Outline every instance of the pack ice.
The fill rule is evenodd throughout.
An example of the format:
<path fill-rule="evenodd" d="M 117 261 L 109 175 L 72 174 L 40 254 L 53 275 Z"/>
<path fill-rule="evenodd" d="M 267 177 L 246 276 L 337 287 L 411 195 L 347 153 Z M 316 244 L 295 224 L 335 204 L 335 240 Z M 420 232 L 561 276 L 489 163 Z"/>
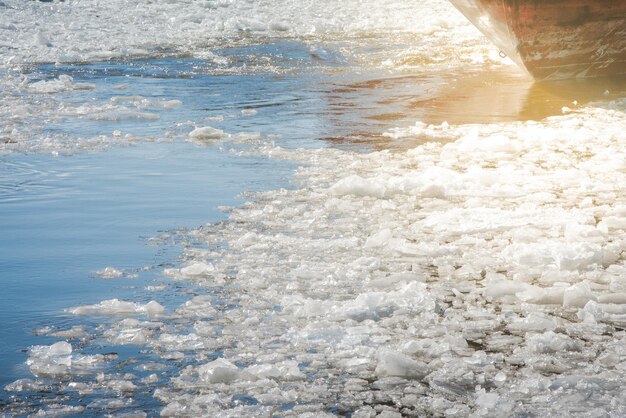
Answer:
<path fill-rule="evenodd" d="M 128 318 L 104 332 L 113 341 L 150 347 L 166 362 L 174 358 L 186 365 L 153 393 L 163 405 L 162 416 L 335 416 L 617 416 L 626 414 L 625 396 L 626 344 L 626 196 L 625 101 L 618 101 L 539 121 L 491 125 L 417 125 L 388 133 L 392 136 L 440 138 L 443 131 L 450 141 L 433 141 L 409 150 L 360 153 L 330 149 L 292 151 L 261 143 L 252 151 L 302 163 L 296 174 L 298 187 L 258 193 L 243 206 L 232 211 L 228 222 L 204 226 L 189 233 L 189 241 L 205 240 L 206 250 L 189 245 L 184 268 L 166 271 L 172 279 L 193 281 L 205 292 L 180 305 L 172 314 L 159 316 L 156 325 Z M 55 351 L 39 357 L 63 369 L 68 353 Z M 186 320 L 188 328 L 168 326 Z M 94 312 L 115 303 L 102 303 Z"/>

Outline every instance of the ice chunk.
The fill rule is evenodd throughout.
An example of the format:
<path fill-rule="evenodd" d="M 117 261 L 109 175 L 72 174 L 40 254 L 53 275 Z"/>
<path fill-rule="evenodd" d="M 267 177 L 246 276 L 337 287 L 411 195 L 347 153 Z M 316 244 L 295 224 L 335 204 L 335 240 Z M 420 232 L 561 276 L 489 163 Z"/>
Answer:
<path fill-rule="evenodd" d="M 5 386 L 4 390 L 11 392 L 32 391 L 37 391 L 41 392 L 45 391 L 49 391 L 49 387 L 47 387 L 42 383 L 38 381 L 35 381 L 31 379 L 19 379 Z"/>
<path fill-rule="evenodd" d="M 378 354 L 378 363 L 375 370 L 376 375 L 380 377 L 386 377 L 390 376 L 401 377 L 409 379 L 422 379 L 429 373 L 429 369 L 427 365 L 419 360 L 415 360 L 404 354 L 389 350 L 381 350 Z"/>
<path fill-rule="evenodd" d="M 548 288 L 544 288 L 536 286 L 528 286 L 525 290 L 516 294 L 519 299 L 526 302 L 546 305 L 548 304 L 559 305 L 563 304 L 565 289 L 564 287 Z"/>
<path fill-rule="evenodd" d="M 563 307 L 572 307 L 581 308 L 585 306 L 589 301 L 596 301 L 597 299 L 595 295 L 592 292 L 588 283 L 584 282 L 572 286 L 564 290 L 563 299 Z"/>
<path fill-rule="evenodd" d="M 155 301 L 151 301 L 139 308 L 139 312 L 144 312 L 150 316 L 155 316 L 160 315 L 164 313 L 165 309 L 162 305 Z"/>
<path fill-rule="evenodd" d="M 626 304 L 626 292 L 622 292 L 620 293 L 616 293 L 599 295 L 597 299 L 599 303 L 608 304 Z"/>
<path fill-rule="evenodd" d="M 598 303 L 592 300 L 589 300 L 582 309 L 578 309 L 577 316 L 582 322 L 589 324 L 595 324 L 598 322 L 603 320 L 606 316 Z"/>
<path fill-rule="evenodd" d="M 222 139 L 224 136 L 224 131 L 219 129 L 208 126 L 203 127 L 199 127 L 195 129 L 189 133 L 189 138 L 194 141 L 210 142 Z"/>
<path fill-rule="evenodd" d="M 214 271 L 214 265 L 201 262 L 197 262 L 189 265 L 181 269 L 181 274 L 185 276 L 201 276 Z"/>
<path fill-rule="evenodd" d="M 348 195 L 363 196 L 363 197 L 368 196 L 379 198 L 385 197 L 386 186 L 374 178 L 367 180 L 357 175 L 352 175 L 335 183 L 329 190 L 330 194 L 336 196 L 344 196 Z"/>
<path fill-rule="evenodd" d="M 71 355 L 72 351 L 72 345 L 66 342 L 58 342 L 48 347 L 45 351 L 46 355 L 54 357 L 57 356 L 66 356 Z"/>
<path fill-rule="evenodd" d="M 388 229 L 384 229 L 367 238 L 364 247 L 367 248 L 376 248 L 385 246 L 389 241 L 392 237 L 392 232 Z"/>
<path fill-rule="evenodd" d="M 544 333 L 531 336 L 528 341 L 528 344 L 531 350 L 535 352 L 544 354 L 555 353 L 566 351 L 581 351 L 581 345 L 566 335 L 561 334 L 557 334 L 552 331 L 548 331 Z"/>
<path fill-rule="evenodd" d="M 58 342 L 48 346 L 35 346 L 30 348 L 27 363 L 32 373 L 36 376 L 57 376 L 70 374 L 72 363 L 72 346 L 66 342 Z"/>
<path fill-rule="evenodd" d="M 198 367 L 197 372 L 200 379 L 204 382 L 213 384 L 218 383 L 224 383 L 229 384 L 240 378 L 241 372 L 239 368 L 226 360 L 220 358 L 216 360 Z"/>
<path fill-rule="evenodd" d="M 132 344 L 139 345 L 146 344 L 148 341 L 148 335 L 145 329 L 141 328 L 127 328 L 117 331 L 109 330 L 105 333 L 105 337 L 113 344 L 118 345 Z"/>
<path fill-rule="evenodd" d="M 162 347 L 169 350 L 178 350 L 182 351 L 195 350 L 200 350 L 206 347 L 203 338 L 196 334 L 192 333 L 184 335 L 164 333 L 159 336 L 158 340 L 153 341 L 153 345 Z"/>
<path fill-rule="evenodd" d="M 114 267 L 107 267 L 103 269 L 96 272 L 95 274 L 105 279 L 112 279 L 120 277 L 124 274 L 119 270 Z"/>
<path fill-rule="evenodd" d="M 383 410 L 377 415 L 375 416 L 378 418 L 402 418 L 402 414 L 400 412 L 388 410 Z"/>
<path fill-rule="evenodd" d="M 396 311 L 400 310 L 405 313 L 409 311 L 417 312 L 432 311 L 436 308 L 436 303 L 432 297 L 428 292 L 425 285 L 421 282 L 413 281 L 393 291 L 387 292 L 367 292 L 360 294 L 353 300 L 341 304 L 337 304 L 333 311 L 338 315 L 358 321 L 372 320 L 377 321 L 387 317 L 393 316 Z"/>
<path fill-rule="evenodd" d="M 287 381 L 294 380 L 300 380 L 305 379 L 305 375 L 300 370 L 296 361 L 291 360 L 287 360 L 280 363 L 272 364 L 260 364 L 251 366 L 245 369 L 245 371 L 259 378 L 268 378 L 270 379 Z"/>
<path fill-rule="evenodd" d="M 159 315 L 165 312 L 165 308 L 156 301 L 151 301 L 148 303 L 143 305 L 138 303 L 126 301 L 121 301 L 117 299 L 113 299 L 103 301 L 98 304 L 81 306 L 69 309 L 67 311 L 76 315 L 94 315 L 117 316 L 126 316 L 144 313 L 150 315 Z"/>
<path fill-rule="evenodd" d="M 72 90 L 90 90 L 95 89 L 95 85 L 90 83 L 74 83 L 72 77 L 68 75 L 60 75 L 58 79 L 48 80 L 44 80 L 33 83 L 28 86 L 29 91 L 36 93 L 44 93 L 49 94 Z"/>
<path fill-rule="evenodd" d="M 493 298 L 498 298 L 509 295 L 514 295 L 518 293 L 523 292 L 529 289 L 529 285 L 525 283 L 517 281 L 512 280 L 500 279 L 494 279 L 496 280 L 491 280 L 486 283 L 486 287 L 484 292 L 485 296 Z"/>
<path fill-rule="evenodd" d="M 69 329 L 60 331 L 52 332 L 48 335 L 58 338 L 70 339 L 74 339 L 83 337 L 87 335 L 87 332 L 84 326 L 75 326 Z"/>
<path fill-rule="evenodd" d="M 212 305 L 213 301 L 213 297 L 208 295 L 199 295 L 188 301 L 184 303 L 181 307 L 177 309 L 176 313 L 182 316 L 188 317 L 205 318 L 211 317 L 216 315 L 217 311 Z"/>
<path fill-rule="evenodd" d="M 555 319 L 544 314 L 535 312 L 531 312 L 527 317 L 512 320 L 508 326 L 511 331 L 520 332 L 536 332 L 551 331 L 555 329 L 557 325 Z"/>
<path fill-rule="evenodd" d="M 382 289 L 387 288 L 393 288 L 393 287 L 403 283 L 409 283 L 415 281 L 422 282 L 426 280 L 426 279 L 423 275 L 410 272 L 404 273 L 395 273 L 388 276 L 370 281 L 369 286 Z"/>
<path fill-rule="evenodd" d="M 496 393 L 488 393 L 483 390 L 478 393 L 476 400 L 476 404 L 482 408 L 490 410 L 495 408 L 499 400 L 500 396 Z"/>
<path fill-rule="evenodd" d="M 58 404 L 53 404 L 41 409 L 40 409 L 35 413 L 29 416 L 36 417 L 60 417 L 81 414 L 85 412 L 85 406 L 74 406 Z"/>

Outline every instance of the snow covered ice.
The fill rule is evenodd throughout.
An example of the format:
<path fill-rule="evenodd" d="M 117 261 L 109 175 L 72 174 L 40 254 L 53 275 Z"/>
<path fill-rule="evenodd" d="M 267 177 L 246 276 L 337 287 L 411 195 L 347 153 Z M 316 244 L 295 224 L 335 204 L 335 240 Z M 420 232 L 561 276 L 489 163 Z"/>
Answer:
<path fill-rule="evenodd" d="M 41 334 L 63 340 L 30 347 L 26 364 L 34 377 L 13 382 L 4 389 L 25 400 L 30 392 L 67 393 L 93 397 L 84 405 L 64 404 L 63 396 L 34 412 L 43 416 L 120 411 L 118 416 L 144 416 L 155 412 L 132 402 L 135 394 L 147 393 L 158 401 L 160 416 L 344 416 L 363 417 L 436 416 L 626 416 L 626 99 L 608 96 L 602 101 L 577 105 L 541 120 L 473 124 L 417 122 L 386 129 L 376 146 L 298 149 L 256 132 L 232 132 L 221 128 L 226 116 L 180 120 L 172 138 L 242 156 L 252 155 L 297 163 L 292 187 L 253 193 L 223 221 L 177 234 L 184 248 L 180 266 L 160 268 L 165 282 L 146 287 L 147 296 L 140 301 L 113 299 L 66 308 L 66 314 L 77 320 L 97 320 L 99 325 L 41 329 Z M 96 60 L 192 55 L 234 73 L 234 63 L 210 51 L 211 47 L 292 39 L 310 43 L 310 59 L 331 60 L 334 52 L 324 44 L 350 41 L 341 47 L 353 68 L 370 64 L 395 76 L 419 67 L 440 71 L 470 64 L 482 69 L 510 65 L 494 60 L 490 46 L 445 2 L 350 1 L 346 2 L 239 1 L 97 2 L 0 2 L 0 63 L 4 64 L 0 89 L 0 139 L 6 138 L 2 152 L 84 151 L 137 142 L 138 137 L 118 131 L 100 137 L 42 134 L 46 123 L 78 118 L 100 121 L 134 120 L 147 126 L 182 107 L 185 98 L 124 95 L 124 85 L 115 87 L 106 100 L 77 101 L 76 96 L 100 88 L 63 74 L 39 80 L 19 72 L 38 63 L 92 62 Z M 116 370 L 117 353 L 96 352 L 105 344 L 140 353 L 131 372 Z M 123 282 L 126 270 L 95 265 L 96 276 Z M 165 290 L 190 288 L 183 302 L 168 302 Z M 241 109 L 230 113 L 251 122 L 265 110 Z M 372 37 L 383 38 L 389 47 L 367 52 Z"/>

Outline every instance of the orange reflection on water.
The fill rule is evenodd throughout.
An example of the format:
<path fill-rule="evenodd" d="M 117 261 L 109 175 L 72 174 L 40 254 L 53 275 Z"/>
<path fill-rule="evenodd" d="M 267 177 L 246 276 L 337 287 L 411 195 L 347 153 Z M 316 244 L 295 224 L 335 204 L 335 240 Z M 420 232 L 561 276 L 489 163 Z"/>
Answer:
<path fill-rule="evenodd" d="M 548 117 L 563 114 L 563 107 L 574 108 L 587 105 L 592 102 L 609 100 L 624 96 L 626 92 L 626 79 L 593 79 L 567 80 L 548 82 L 534 82 L 523 75 L 506 71 L 484 72 L 457 78 L 448 86 L 440 91 L 440 95 L 424 106 L 425 110 L 424 123 L 440 123 L 444 121 L 455 124 L 476 123 L 488 123 L 539 120 Z M 416 107 L 422 107 L 420 103 L 416 103 Z"/>
<path fill-rule="evenodd" d="M 411 125 L 418 121 L 430 124 L 439 124 L 445 121 L 451 124 L 490 123 L 502 123 L 531 120 L 541 120 L 547 117 L 563 114 L 563 107 L 574 109 L 595 102 L 600 106 L 610 100 L 626 96 L 626 78 L 570 80 L 537 83 L 513 67 L 502 67 L 497 69 L 461 73 L 393 75 L 367 77 L 362 75 L 358 79 L 332 83 L 322 92 L 327 102 L 327 117 L 329 121 L 329 135 L 322 139 L 337 143 L 388 142 L 389 138 L 383 138 L 382 133 L 394 127 Z"/>

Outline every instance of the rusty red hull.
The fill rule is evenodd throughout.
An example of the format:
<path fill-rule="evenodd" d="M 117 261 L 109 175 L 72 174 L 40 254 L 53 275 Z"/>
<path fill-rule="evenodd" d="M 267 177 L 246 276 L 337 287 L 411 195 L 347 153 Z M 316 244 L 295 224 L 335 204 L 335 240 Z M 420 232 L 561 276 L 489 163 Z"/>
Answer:
<path fill-rule="evenodd" d="M 454 5 L 498 47 L 537 80 L 626 75 L 626 0 L 450 0 Z"/>

